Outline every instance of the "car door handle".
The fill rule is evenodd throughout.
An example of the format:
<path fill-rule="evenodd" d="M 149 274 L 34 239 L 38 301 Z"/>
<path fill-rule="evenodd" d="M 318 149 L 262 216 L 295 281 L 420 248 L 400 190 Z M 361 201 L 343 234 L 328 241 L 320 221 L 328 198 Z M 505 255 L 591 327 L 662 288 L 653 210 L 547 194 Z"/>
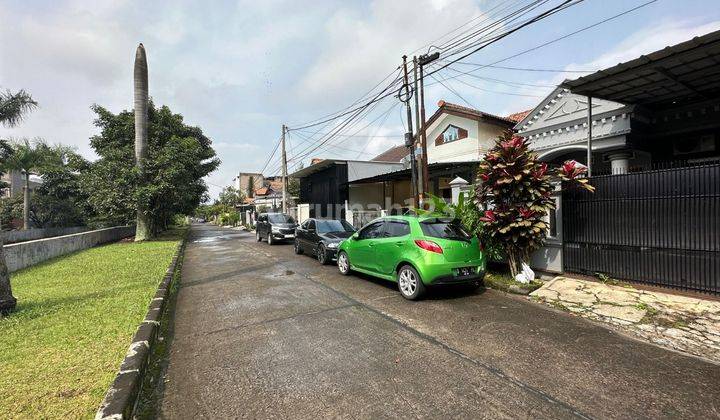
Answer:
<path fill-rule="evenodd" d="M 399 242 L 395 242 L 395 245 L 399 247 L 402 246 L 403 246 L 404 243 L 401 241 L 397 241 Z"/>

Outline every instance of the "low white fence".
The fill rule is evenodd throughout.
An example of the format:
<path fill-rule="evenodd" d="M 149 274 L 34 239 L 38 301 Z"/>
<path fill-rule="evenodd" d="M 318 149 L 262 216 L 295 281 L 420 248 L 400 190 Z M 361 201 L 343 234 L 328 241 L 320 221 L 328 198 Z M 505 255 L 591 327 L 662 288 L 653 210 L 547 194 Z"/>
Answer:
<path fill-rule="evenodd" d="M 81 227 L 69 227 L 47 228 L 42 228 L 23 230 L 4 231 L 0 233 L 2 236 L 4 244 L 8 244 L 46 238 L 72 234 L 89 231 L 90 227 L 79 226 Z"/>
<path fill-rule="evenodd" d="M 29 241 L 6 245 L 3 248 L 8 271 L 13 272 L 33 265 L 52 258 L 117 240 L 135 235 L 135 226 L 120 226 L 67 235 Z"/>

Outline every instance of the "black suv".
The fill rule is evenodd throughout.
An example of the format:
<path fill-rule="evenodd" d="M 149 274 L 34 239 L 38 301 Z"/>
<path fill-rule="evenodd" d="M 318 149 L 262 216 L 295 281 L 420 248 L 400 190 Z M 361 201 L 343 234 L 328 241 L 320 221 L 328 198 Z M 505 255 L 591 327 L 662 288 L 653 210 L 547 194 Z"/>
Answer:
<path fill-rule="evenodd" d="M 295 228 L 298 226 L 293 217 L 283 213 L 260 213 L 256 222 L 256 238 L 259 243 L 264 239 L 271 245 L 279 241 L 290 240 L 294 240 L 295 236 Z"/>
<path fill-rule="evenodd" d="M 336 257 L 337 248 L 341 242 L 350 237 L 355 231 L 352 225 L 344 220 L 335 220 L 310 218 L 303 222 L 301 226 L 297 228 L 294 248 L 296 255 L 305 252 L 311 255 L 315 255 L 320 263 L 324 265 L 335 259 Z"/>

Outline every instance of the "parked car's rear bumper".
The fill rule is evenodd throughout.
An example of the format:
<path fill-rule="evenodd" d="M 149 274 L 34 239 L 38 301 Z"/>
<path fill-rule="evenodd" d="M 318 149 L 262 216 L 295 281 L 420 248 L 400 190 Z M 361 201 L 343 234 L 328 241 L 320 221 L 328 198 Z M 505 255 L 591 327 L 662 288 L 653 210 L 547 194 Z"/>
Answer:
<path fill-rule="evenodd" d="M 478 282 L 483 280 L 485 275 L 485 271 L 483 270 L 474 275 L 464 276 L 458 276 L 448 275 L 436 277 L 430 284 L 433 285 L 441 285 L 462 284 L 473 283 Z"/>
<path fill-rule="evenodd" d="M 418 270 L 421 277 L 425 285 L 448 284 L 457 284 L 477 282 L 483 279 L 486 271 L 486 266 L 484 257 L 475 260 L 463 262 L 426 263 L 419 265 Z M 462 267 L 476 267 L 476 272 L 470 275 L 461 276 L 457 275 L 456 270 Z"/>

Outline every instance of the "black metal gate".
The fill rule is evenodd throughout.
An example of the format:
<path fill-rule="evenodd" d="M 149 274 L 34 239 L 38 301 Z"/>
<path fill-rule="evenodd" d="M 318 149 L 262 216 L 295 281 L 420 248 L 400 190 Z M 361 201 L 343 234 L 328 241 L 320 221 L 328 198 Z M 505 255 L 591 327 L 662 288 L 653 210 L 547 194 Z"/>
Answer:
<path fill-rule="evenodd" d="M 595 194 L 575 189 L 563 192 L 563 262 L 565 271 L 589 274 L 603 273 L 616 278 L 692 290 L 720 293 L 720 165 L 701 166 L 592 177 L 591 182 L 596 188 Z"/>

